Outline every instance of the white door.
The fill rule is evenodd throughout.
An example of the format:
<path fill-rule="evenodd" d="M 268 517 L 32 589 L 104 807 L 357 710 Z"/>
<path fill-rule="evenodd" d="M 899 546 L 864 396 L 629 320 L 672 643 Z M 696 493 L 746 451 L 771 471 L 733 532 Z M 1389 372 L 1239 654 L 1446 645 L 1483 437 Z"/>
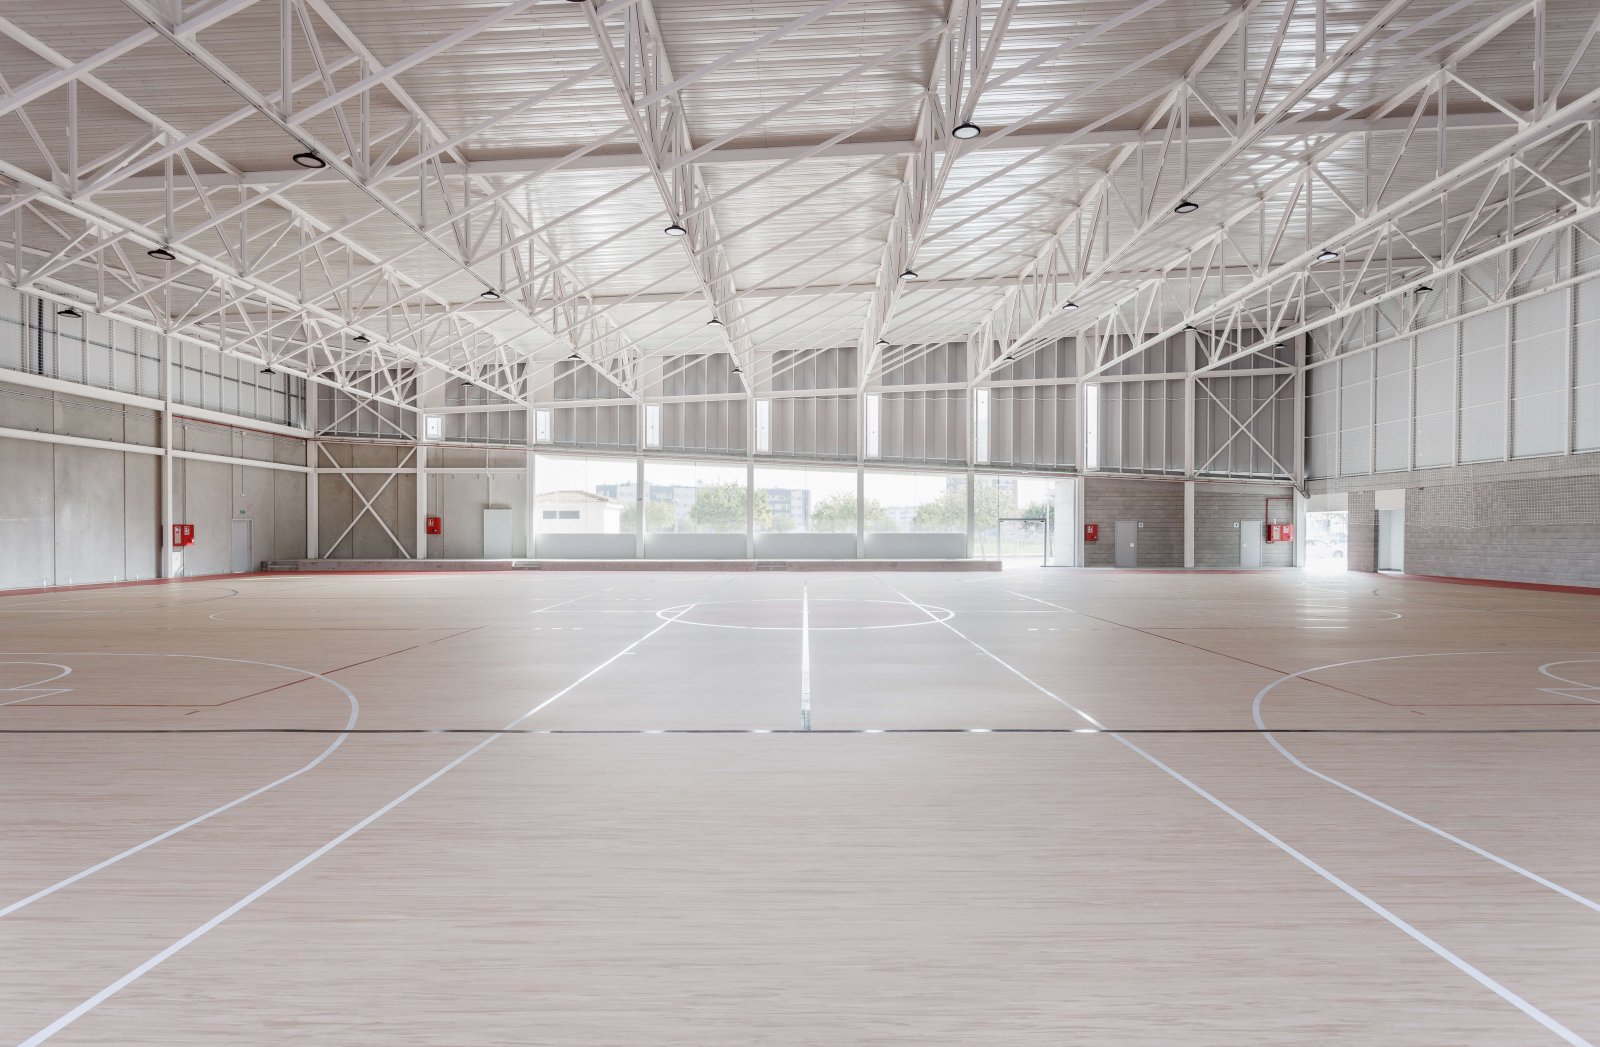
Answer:
<path fill-rule="evenodd" d="M 1115 521 L 1115 566 L 1120 567 L 1137 567 L 1137 551 L 1138 521 Z"/>
<path fill-rule="evenodd" d="M 231 531 L 231 541 L 230 570 L 234 573 L 247 573 L 256 571 L 259 566 L 254 558 L 253 547 L 252 520 L 244 519 L 233 519 Z"/>
<path fill-rule="evenodd" d="M 1264 532 L 1264 523 L 1258 519 L 1239 521 L 1240 539 L 1240 567 L 1262 567 Z"/>
<path fill-rule="evenodd" d="M 1079 538 L 1082 529 L 1079 521 L 1077 491 L 1077 482 L 1074 478 L 1055 481 L 1052 492 L 1053 504 L 1052 566 L 1077 566 L 1079 562 Z"/>
<path fill-rule="evenodd" d="M 1385 509 L 1378 512 L 1378 570 L 1404 571 L 1404 509 Z"/>
<path fill-rule="evenodd" d="M 512 558 L 512 509 L 505 507 L 488 507 L 483 510 L 483 559 L 504 560 Z"/>

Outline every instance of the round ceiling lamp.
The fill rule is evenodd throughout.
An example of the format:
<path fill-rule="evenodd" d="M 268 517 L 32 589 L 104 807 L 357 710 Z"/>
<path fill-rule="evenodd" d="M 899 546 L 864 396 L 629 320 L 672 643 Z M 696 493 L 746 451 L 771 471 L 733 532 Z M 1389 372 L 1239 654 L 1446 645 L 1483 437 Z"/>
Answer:
<path fill-rule="evenodd" d="M 1182 215 L 1192 213 L 1200 209 L 1200 205 L 1192 200 L 1184 199 L 1178 203 L 1174 209 L 1174 213 Z"/>
<path fill-rule="evenodd" d="M 962 140 L 969 140 L 977 138 L 981 133 L 981 128 L 970 121 L 966 121 L 953 128 L 951 133 L 953 137 Z"/>
<path fill-rule="evenodd" d="M 174 253 L 165 246 L 159 246 L 146 251 L 148 256 L 158 260 L 167 261 L 173 261 L 176 257 Z"/>
<path fill-rule="evenodd" d="M 327 167 L 326 161 L 315 152 L 310 150 L 306 150 L 292 155 L 292 160 L 301 167 L 314 170 Z"/>
<path fill-rule="evenodd" d="M 663 230 L 666 235 L 674 237 L 681 237 L 687 234 L 687 228 L 675 221 Z"/>

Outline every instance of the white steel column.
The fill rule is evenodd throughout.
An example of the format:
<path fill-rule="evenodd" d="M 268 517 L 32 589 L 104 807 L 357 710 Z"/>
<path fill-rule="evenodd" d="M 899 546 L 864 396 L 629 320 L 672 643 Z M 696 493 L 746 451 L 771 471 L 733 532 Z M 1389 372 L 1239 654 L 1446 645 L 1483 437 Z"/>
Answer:
<path fill-rule="evenodd" d="M 1196 457 L 1195 452 L 1197 417 L 1197 379 L 1195 375 L 1196 357 L 1196 335 L 1193 331 L 1184 333 L 1185 372 L 1183 414 L 1184 421 L 1183 470 L 1186 477 L 1194 477 Z"/>
<path fill-rule="evenodd" d="M 857 510 L 856 515 L 856 551 L 857 558 L 865 558 L 865 485 L 864 481 L 865 471 L 863 466 L 858 463 L 856 471 Z"/>
<path fill-rule="evenodd" d="M 173 505 L 173 472 L 175 460 L 172 454 L 171 339 L 165 334 L 159 336 L 160 384 L 162 403 L 160 414 L 160 431 L 162 455 L 159 464 L 159 549 L 156 577 L 161 578 L 175 577 L 174 550 L 172 545 Z"/>
<path fill-rule="evenodd" d="M 755 558 L 754 461 L 756 438 L 755 400 L 752 398 L 745 401 L 745 433 L 747 468 L 746 499 L 746 557 L 751 559 Z"/>
<path fill-rule="evenodd" d="M 1305 567 L 1307 535 L 1306 535 L 1308 500 L 1305 494 L 1297 488 L 1293 494 L 1294 537 L 1292 550 L 1294 567 Z"/>
<path fill-rule="evenodd" d="M 309 470 L 306 476 L 306 558 L 317 559 L 319 552 L 319 447 L 317 425 L 317 402 L 318 386 L 307 378 L 305 389 L 305 422 L 309 435 L 306 446 L 306 463 Z"/>
<path fill-rule="evenodd" d="M 745 529 L 746 545 L 746 558 L 754 558 L 754 528 L 755 524 L 754 501 L 754 463 L 747 460 L 746 491 L 746 525 Z"/>
<path fill-rule="evenodd" d="M 530 559 L 536 558 L 537 542 L 537 517 L 535 508 L 536 496 L 536 452 L 531 448 L 525 452 L 525 510 L 524 514 L 525 556 Z M 531 408 L 528 412 L 528 434 L 531 441 L 533 413 Z"/>
<path fill-rule="evenodd" d="M 976 478 L 975 471 L 969 466 L 966 475 L 966 555 L 969 559 L 973 556 L 976 522 L 975 518 Z M 999 551 L 997 534 L 997 557 Z"/>
<path fill-rule="evenodd" d="M 857 442 L 856 489 L 857 493 L 856 532 L 856 554 L 858 559 L 864 559 L 866 555 L 865 544 L 865 462 L 867 429 L 866 396 L 865 391 L 859 391 L 855 398 L 855 409 L 857 421 Z"/>
<path fill-rule="evenodd" d="M 643 455 L 636 455 L 636 503 L 635 556 L 639 559 L 645 558 L 645 543 L 646 509 L 645 460 Z M 642 419 L 642 404 L 638 413 Z"/>
<path fill-rule="evenodd" d="M 428 538 L 426 524 L 428 513 L 428 491 L 427 448 L 425 444 L 419 443 L 415 451 L 415 558 L 421 561 L 428 558 Z"/>
<path fill-rule="evenodd" d="M 1185 568 L 1195 568 L 1195 527 L 1196 485 L 1193 480 L 1186 480 L 1184 484 L 1183 564 Z"/>

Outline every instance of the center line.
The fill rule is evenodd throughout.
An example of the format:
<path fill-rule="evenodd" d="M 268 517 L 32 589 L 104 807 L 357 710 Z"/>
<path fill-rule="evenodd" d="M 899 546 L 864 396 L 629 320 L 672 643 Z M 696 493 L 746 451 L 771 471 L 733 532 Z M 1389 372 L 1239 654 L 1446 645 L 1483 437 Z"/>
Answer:
<path fill-rule="evenodd" d="M 811 731 L 811 698 L 810 667 L 809 618 L 809 606 L 808 587 L 803 584 L 802 589 L 801 665 L 801 690 L 800 705 L 802 730 Z"/>

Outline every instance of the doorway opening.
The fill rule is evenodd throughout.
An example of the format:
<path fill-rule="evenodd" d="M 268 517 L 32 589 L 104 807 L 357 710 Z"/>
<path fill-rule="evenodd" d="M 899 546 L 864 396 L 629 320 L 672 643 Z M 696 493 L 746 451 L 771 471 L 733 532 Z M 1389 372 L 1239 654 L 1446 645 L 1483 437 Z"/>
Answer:
<path fill-rule="evenodd" d="M 1343 511 L 1331 512 L 1307 512 L 1306 517 L 1306 540 L 1305 569 L 1317 573 L 1338 573 L 1346 570 L 1348 551 L 1348 513 Z"/>

